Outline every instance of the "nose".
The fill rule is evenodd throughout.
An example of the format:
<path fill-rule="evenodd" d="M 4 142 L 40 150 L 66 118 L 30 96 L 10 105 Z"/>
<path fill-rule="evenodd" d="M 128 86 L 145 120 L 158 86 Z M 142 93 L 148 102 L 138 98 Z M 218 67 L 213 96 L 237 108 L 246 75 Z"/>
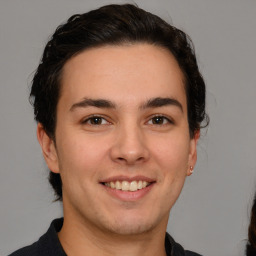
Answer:
<path fill-rule="evenodd" d="M 114 142 L 111 148 L 110 153 L 112 160 L 121 164 L 132 165 L 145 162 L 149 159 L 149 149 L 148 151 L 146 140 L 140 128 L 134 125 L 133 127 L 129 126 L 124 127 L 119 129 L 119 130 L 116 137 Z"/>

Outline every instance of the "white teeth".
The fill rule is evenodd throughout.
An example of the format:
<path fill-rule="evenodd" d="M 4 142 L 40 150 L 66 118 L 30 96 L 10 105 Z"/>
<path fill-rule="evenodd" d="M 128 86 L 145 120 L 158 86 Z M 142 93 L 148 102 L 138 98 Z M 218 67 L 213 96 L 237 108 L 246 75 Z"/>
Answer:
<path fill-rule="evenodd" d="M 130 184 L 129 189 L 130 187 L 130 191 L 134 191 L 138 190 L 138 186 L 136 181 L 132 181 Z"/>
<path fill-rule="evenodd" d="M 129 182 L 125 181 L 123 181 L 122 184 L 122 190 L 124 191 L 128 191 L 130 187 L 130 186 Z"/>
<path fill-rule="evenodd" d="M 106 183 L 103 184 L 107 186 L 107 187 L 111 187 L 112 189 L 116 189 L 124 191 L 136 191 L 142 189 L 146 187 L 151 183 L 144 181 L 139 180 L 141 181 L 130 181 L 132 182 L 124 181 L 120 182 L 120 181 L 113 182 L 113 181 Z"/>
<path fill-rule="evenodd" d="M 138 189 L 142 189 L 142 181 L 139 181 L 138 184 Z"/>
<path fill-rule="evenodd" d="M 110 182 L 110 186 L 111 188 L 115 188 L 115 186 L 114 182 Z"/>
<path fill-rule="evenodd" d="M 116 180 L 115 187 L 116 189 L 121 190 L 122 188 L 121 182 L 117 181 Z"/>

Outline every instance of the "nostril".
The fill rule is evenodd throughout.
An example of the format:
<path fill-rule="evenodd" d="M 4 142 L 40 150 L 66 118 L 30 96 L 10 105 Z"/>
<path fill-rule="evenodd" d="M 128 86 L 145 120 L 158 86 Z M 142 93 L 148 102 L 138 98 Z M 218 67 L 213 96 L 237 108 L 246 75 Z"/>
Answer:
<path fill-rule="evenodd" d="M 123 143 L 118 143 L 120 144 L 116 144 L 111 148 L 110 155 L 112 160 L 121 164 L 126 164 L 130 165 L 138 163 L 141 163 L 145 161 L 149 158 L 149 153 L 146 147 L 142 146 L 131 145 Z"/>
<path fill-rule="evenodd" d="M 116 159 L 120 162 L 124 162 L 123 163 L 125 162 L 127 164 L 132 164 L 140 162 L 143 162 L 145 158 L 142 156 L 138 157 L 119 157 Z"/>

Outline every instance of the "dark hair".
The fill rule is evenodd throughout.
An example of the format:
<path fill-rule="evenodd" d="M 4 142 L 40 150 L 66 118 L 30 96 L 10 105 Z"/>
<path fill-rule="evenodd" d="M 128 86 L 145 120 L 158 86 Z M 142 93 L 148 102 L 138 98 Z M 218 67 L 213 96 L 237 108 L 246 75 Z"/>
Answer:
<path fill-rule="evenodd" d="M 251 217 L 249 226 L 248 231 L 248 242 L 246 248 L 246 255 L 249 256 L 255 256 L 256 254 L 256 193 L 254 199 L 254 200 L 251 212 Z"/>
<path fill-rule="evenodd" d="M 49 136 L 54 140 L 56 121 L 56 110 L 61 88 L 61 77 L 62 69 L 66 62 L 73 56 L 78 54 L 84 50 L 105 45 L 120 45 L 128 43 L 147 43 L 168 49 L 175 57 L 185 77 L 185 87 L 187 99 L 189 128 L 191 137 L 193 137 L 196 131 L 200 129 L 201 123 L 206 120 L 205 127 L 208 123 L 208 117 L 205 112 L 205 83 L 199 71 L 192 43 L 188 36 L 183 32 L 167 23 L 157 16 L 143 10 L 134 5 L 128 4 L 123 5 L 108 5 L 86 13 L 70 17 L 66 23 L 58 27 L 45 48 L 41 62 L 38 67 L 33 79 L 30 97 L 32 103 L 34 107 L 34 113 L 36 121 L 41 123 Z M 62 199 L 62 187 L 60 175 L 50 172 L 49 180 L 54 189 L 58 199 Z"/>

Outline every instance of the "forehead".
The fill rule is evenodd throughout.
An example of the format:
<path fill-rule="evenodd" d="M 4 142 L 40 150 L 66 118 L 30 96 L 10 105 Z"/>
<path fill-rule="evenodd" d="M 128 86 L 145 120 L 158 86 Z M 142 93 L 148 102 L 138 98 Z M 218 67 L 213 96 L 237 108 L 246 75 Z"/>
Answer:
<path fill-rule="evenodd" d="M 109 46 L 88 49 L 72 58 L 64 65 L 61 82 L 62 87 L 60 99 L 63 98 L 67 101 L 76 101 L 84 97 L 97 98 L 107 98 L 121 104 L 125 102 L 125 100 L 129 101 L 141 98 L 164 97 L 168 96 L 182 99 L 184 104 L 186 104 L 184 84 L 184 76 L 177 62 L 169 50 L 157 46 L 146 44 L 135 44 L 131 45 Z"/>

